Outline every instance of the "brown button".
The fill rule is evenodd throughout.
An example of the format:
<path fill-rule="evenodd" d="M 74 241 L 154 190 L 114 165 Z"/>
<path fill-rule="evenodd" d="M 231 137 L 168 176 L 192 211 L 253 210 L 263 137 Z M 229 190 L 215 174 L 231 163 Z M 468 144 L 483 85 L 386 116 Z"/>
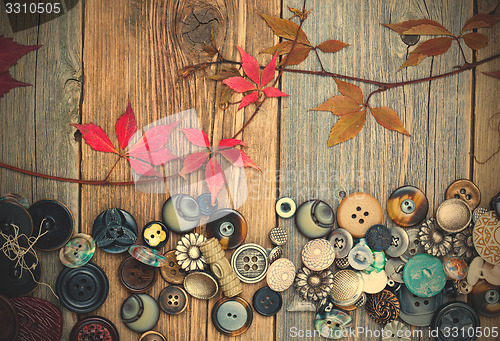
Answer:
<path fill-rule="evenodd" d="M 167 313 L 172 315 L 176 315 L 182 313 L 186 309 L 187 305 L 187 293 L 180 287 L 174 285 L 170 285 L 163 289 L 160 294 L 158 298 L 158 302 L 163 311 Z"/>
<path fill-rule="evenodd" d="M 160 333 L 156 331 L 148 331 L 141 335 L 139 341 L 167 341 L 165 337 Z"/>
<path fill-rule="evenodd" d="M 382 223 L 383 215 L 383 211 L 381 206 L 377 199 L 366 193 L 359 192 L 351 194 L 342 200 L 338 207 L 337 218 L 339 226 L 345 229 L 351 233 L 354 238 L 361 238 L 365 236 L 366 232 L 371 226 Z"/>
<path fill-rule="evenodd" d="M 470 206 L 471 210 L 475 209 L 480 203 L 481 195 L 479 188 L 472 182 L 463 178 L 452 183 L 448 188 L 446 192 L 445 198 L 448 199 L 454 198 L 463 200 Z"/>
<path fill-rule="evenodd" d="M 176 284 L 178 285 L 183 283 L 184 278 L 188 273 L 178 265 L 175 254 L 175 250 L 172 250 L 165 253 L 164 255 L 166 259 L 166 264 L 160 268 L 160 272 L 164 280 L 172 284 Z"/>
<path fill-rule="evenodd" d="M 119 272 L 119 277 L 122 283 L 130 292 L 137 293 L 142 293 L 146 291 L 152 287 L 156 281 L 157 277 L 157 273 L 155 268 L 142 263 L 138 261 L 132 257 L 128 257 L 122 261 L 119 267 L 118 274 Z"/>
<path fill-rule="evenodd" d="M 428 201 L 424 193 L 419 188 L 412 186 L 404 186 L 397 189 L 392 193 L 387 202 L 387 211 L 391 219 L 397 224 L 403 227 L 409 227 L 414 226 L 423 221 L 426 217 L 428 210 Z"/>

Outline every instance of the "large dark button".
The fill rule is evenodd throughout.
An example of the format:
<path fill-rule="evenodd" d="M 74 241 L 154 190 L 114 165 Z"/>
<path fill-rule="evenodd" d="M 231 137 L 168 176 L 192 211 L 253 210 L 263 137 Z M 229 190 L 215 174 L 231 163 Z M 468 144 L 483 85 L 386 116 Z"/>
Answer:
<path fill-rule="evenodd" d="M 58 275 L 56 283 L 56 291 L 64 307 L 71 311 L 82 314 L 90 312 L 97 309 L 103 304 L 107 297 L 109 289 L 109 284 L 107 276 L 100 267 L 92 263 L 88 263 L 80 268 L 65 268 Z"/>
<path fill-rule="evenodd" d="M 121 318 L 125 325 L 131 330 L 142 333 L 152 329 L 158 322 L 160 314 L 160 308 L 156 300 L 147 294 L 131 294 L 123 303 L 121 307 Z"/>
<path fill-rule="evenodd" d="M 242 244 L 246 237 L 248 228 L 245 218 L 237 211 L 230 209 L 221 209 L 213 214 L 206 226 L 207 239 L 214 237 L 218 239 L 223 249 L 233 249 Z"/>
<path fill-rule="evenodd" d="M 156 281 L 157 277 L 157 272 L 155 268 L 147 265 L 139 261 L 132 257 L 128 257 L 122 261 L 119 267 L 118 271 L 121 282 L 128 290 L 134 293 L 140 293 L 144 292 L 148 290 L 153 286 Z"/>
<path fill-rule="evenodd" d="M 144 228 L 142 234 L 144 242 L 150 247 L 155 248 L 161 248 L 168 242 L 170 233 L 166 227 L 162 222 L 156 221 L 152 221 L 147 224 Z"/>
<path fill-rule="evenodd" d="M 436 339 L 439 341 L 472 341 L 476 340 L 477 330 L 480 326 L 479 316 L 477 314 L 470 306 L 463 302 L 460 302 L 449 302 L 440 307 L 432 319 L 431 327 L 432 331 L 437 329 L 438 333 Z M 449 333 L 446 331 L 452 331 L 457 329 L 459 333 Z"/>
<path fill-rule="evenodd" d="M 163 221 L 169 229 L 176 233 L 181 234 L 187 233 L 193 231 L 200 221 L 201 213 L 198 202 L 191 196 L 183 194 L 179 194 L 171 197 L 164 204 L 162 211 Z"/>
<path fill-rule="evenodd" d="M 433 316 L 438 307 L 443 303 L 443 292 L 441 292 L 435 296 L 427 298 L 422 298 L 412 294 L 404 284 L 397 293 L 401 306 L 400 318 L 405 322 L 411 325 L 421 327 L 430 325 Z"/>
<path fill-rule="evenodd" d="M 470 301 L 477 312 L 482 315 L 492 317 L 500 315 L 500 286 L 495 286 L 487 282 L 488 281 L 481 280 L 474 286 L 470 294 Z"/>
<path fill-rule="evenodd" d="M 251 325 L 253 318 L 252 308 L 251 308 L 250 304 L 241 297 L 237 296 L 231 298 L 223 297 L 216 302 L 212 310 L 212 322 L 218 331 L 227 336 L 235 336 L 243 334 Z"/>
<path fill-rule="evenodd" d="M 186 309 L 187 305 L 188 297 L 186 292 L 180 286 L 170 285 L 163 289 L 160 294 L 158 298 L 158 302 L 163 311 L 167 313 L 172 315 L 176 315 L 182 313 Z"/>
<path fill-rule="evenodd" d="M 447 277 L 444 271 L 442 262 L 439 258 L 426 254 L 418 254 L 408 260 L 403 270 L 403 278 L 408 289 L 414 294 L 420 297 L 431 297 L 436 295 L 443 290 L 446 284 Z"/>
<path fill-rule="evenodd" d="M 395 223 L 401 226 L 406 227 L 414 226 L 424 220 L 426 217 L 428 209 L 428 201 L 424 193 L 416 187 L 412 186 L 404 186 L 397 189 L 392 193 L 387 202 L 387 210 L 390 217 Z"/>
<path fill-rule="evenodd" d="M 29 297 L 21 297 L 17 298 L 11 299 L 12 304 L 17 309 L 20 324 L 18 340 L 31 341 L 60 340 L 62 332 L 62 327 L 63 321 L 61 311 L 48 301 L 39 298 Z"/>
<path fill-rule="evenodd" d="M 17 311 L 10 301 L 10 300 L 3 296 L 0 296 L 0 321 L 2 321 L 2 328 L 0 328 L 0 341 L 9 341 L 16 340 L 19 332 L 19 322 L 18 315 Z"/>
<path fill-rule="evenodd" d="M 20 205 L 27 209 L 30 207 L 28 200 L 19 194 L 17 193 L 8 193 L 0 197 L 0 201 L 7 201 L 19 204 Z"/>
<path fill-rule="evenodd" d="M 273 316 L 277 314 L 280 310 L 282 306 L 282 298 L 281 294 L 272 290 L 268 286 L 263 287 L 256 291 L 253 297 L 253 304 L 254 308 L 260 315 L 267 316 Z"/>
<path fill-rule="evenodd" d="M 312 239 L 326 236 L 334 226 L 334 214 L 332 209 L 326 202 L 319 200 L 309 200 L 300 205 L 295 215 L 295 224 L 298 230 L 305 236 Z"/>
<path fill-rule="evenodd" d="M 366 304 L 366 308 L 370 317 L 376 321 L 376 322 L 384 325 L 393 321 L 397 319 L 400 313 L 400 304 L 398 299 L 395 294 L 387 290 L 382 291 L 369 297 Z"/>
<path fill-rule="evenodd" d="M 383 211 L 381 206 L 377 199 L 371 195 L 366 193 L 359 192 L 357 193 L 353 193 L 344 198 L 340 203 L 337 212 L 337 219 L 339 226 L 347 230 L 356 238 L 361 238 L 365 237 L 367 231 L 371 226 L 382 223 L 383 215 Z"/>
<path fill-rule="evenodd" d="M 127 212 L 121 209 L 113 208 L 102 212 L 95 220 L 93 226 L 92 235 L 99 247 L 103 250 L 110 253 L 121 253 L 127 251 L 129 247 L 135 243 L 138 233 L 137 225 L 133 217 Z"/>
<path fill-rule="evenodd" d="M 73 218 L 69 209 L 61 202 L 54 200 L 42 200 L 33 204 L 28 210 L 33 220 L 34 230 L 34 235 L 37 236 L 43 234 L 38 240 L 35 245 L 36 248 L 45 251 L 51 251 L 59 248 L 66 244 L 73 234 Z"/>
<path fill-rule="evenodd" d="M 31 267 L 35 264 L 37 264 L 35 268 L 31 270 L 32 273 L 26 269 L 21 269 L 21 266 L 16 265 L 16 261 L 11 260 L 2 252 L 0 252 L 0 273 L 2 277 L 0 281 L 0 294 L 4 295 L 11 298 L 14 297 L 26 296 L 35 290 L 40 285 L 36 282 L 41 282 L 42 270 L 41 263 L 37 261 L 37 259 L 34 253 L 30 251 L 24 255 L 24 261 L 27 267 Z M 26 248 L 21 250 L 25 252 Z"/>
<path fill-rule="evenodd" d="M 164 265 L 160 268 L 160 272 L 164 280 L 172 284 L 176 284 L 178 285 L 182 284 L 184 279 L 187 274 L 186 270 L 182 269 L 180 265 L 177 262 L 175 254 L 175 250 L 170 250 L 164 254 L 166 260 Z"/>
<path fill-rule="evenodd" d="M 30 215 L 26 209 L 22 206 L 16 203 L 7 201 L 0 201 L 0 229 L 3 233 L 7 235 L 14 236 L 14 229 L 13 224 L 19 228 L 18 234 L 24 234 L 28 237 L 32 236 L 33 228 L 33 224 L 32 219 Z M 0 237 L 0 240 L 3 240 L 3 237 Z"/>
<path fill-rule="evenodd" d="M 139 341 L 167 341 L 164 335 L 156 331 L 147 331 L 140 337 Z"/>
<path fill-rule="evenodd" d="M 70 341 L 86 341 L 95 340 L 118 341 L 119 337 L 118 332 L 115 326 L 112 322 L 105 318 L 100 316 L 92 316 L 84 319 L 80 321 L 75 325 L 71 331 L 70 336 Z"/>
<path fill-rule="evenodd" d="M 475 184 L 469 180 L 465 179 L 460 179 L 452 183 L 448 188 L 446 192 L 445 198 L 448 199 L 455 198 L 460 199 L 466 202 L 470 206 L 471 210 L 475 209 L 480 203 L 481 195 L 479 188 Z"/>
<path fill-rule="evenodd" d="M 366 234 L 366 241 L 369 247 L 374 251 L 379 251 L 386 250 L 390 246 L 392 239 L 392 235 L 389 229 L 385 225 L 377 224 L 369 228 Z"/>

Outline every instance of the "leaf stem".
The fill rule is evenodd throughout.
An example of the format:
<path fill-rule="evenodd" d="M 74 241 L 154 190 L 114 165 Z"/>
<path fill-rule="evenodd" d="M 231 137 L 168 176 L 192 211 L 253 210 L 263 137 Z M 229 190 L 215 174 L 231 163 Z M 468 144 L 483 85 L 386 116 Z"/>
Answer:
<path fill-rule="evenodd" d="M 320 67 L 323 72 L 327 72 L 326 71 L 322 63 L 322 61 L 317 51 L 317 48 L 315 47 L 313 47 L 313 49 L 317 57 L 317 59 L 319 63 Z"/>
<path fill-rule="evenodd" d="M 112 172 L 115 168 L 122 157 L 120 154 L 118 158 L 116 161 L 109 171 L 107 175 L 106 176 L 105 181 L 108 181 Z"/>

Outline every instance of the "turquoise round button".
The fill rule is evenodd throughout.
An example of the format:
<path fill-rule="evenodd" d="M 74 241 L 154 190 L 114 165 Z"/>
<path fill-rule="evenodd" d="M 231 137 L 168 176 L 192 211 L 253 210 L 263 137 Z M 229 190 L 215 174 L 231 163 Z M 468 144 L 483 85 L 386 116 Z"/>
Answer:
<path fill-rule="evenodd" d="M 443 290 L 446 284 L 447 277 L 444 271 L 442 262 L 438 258 L 428 254 L 417 254 L 408 260 L 403 271 L 403 278 L 406 285 L 410 292 L 419 297 L 431 297 L 436 295 Z"/>

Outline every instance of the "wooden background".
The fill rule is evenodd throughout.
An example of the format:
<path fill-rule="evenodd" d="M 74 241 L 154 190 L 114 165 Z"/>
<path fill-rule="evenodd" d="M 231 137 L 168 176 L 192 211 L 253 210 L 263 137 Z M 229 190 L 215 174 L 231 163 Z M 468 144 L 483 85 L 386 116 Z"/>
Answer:
<path fill-rule="evenodd" d="M 216 99 L 222 89 L 202 72 L 189 79 L 177 81 L 178 70 L 184 66 L 208 60 L 199 53 L 203 41 L 209 37 L 210 27 L 214 27 L 217 43 L 228 58 L 239 58 L 233 44 L 241 46 L 265 65 L 270 57 L 257 53 L 279 41 L 257 13 L 289 17 L 288 6 L 301 8 L 301 0 L 239 0 L 176 0 L 117 1 L 82 0 L 65 15 L 43 24 L 43 16 L 38 17 L 32 28 L 13 34 L 2 2 L 0 6 L 0 33 L 24 44 L 39 44 L 43 47 L 21 59 L 11 70 L 13 77 L 34 86 L 14 89 L 0 100 L 0 161 L 37 172 L 84 179 L 103 179 L 115 160 L 114 155 L 95 152 L 81 142 L 70 123 L 96 123 L 112 136 L 116 119 L 123 113 L 130 98 L 140 127 L 191 107 L 197 110 L 201 125 L 214 143 L 232 136 L 252 113 L 252 108 L 237 112 L 234 106 L 224 112 L 218 108 Z M 482 207 L 500 190 L 500 153 L 483 166 L 472 161 L 471 152 L 483 160 L 499 147 L 499 132 L 488 128 L 488 119 L 498 111 L 500 82 L 477 71 L 498 70 L 500 59 L 472 71 L 442 80 L 399 88 L 374 96 L 372 105 L 394 107 L 412 138 L 383 129 L 370 116 L 358 137 L 339 146 L 328 148 L 326 143 L 330 129 L 337 119 L 329 113 L 307 111 L 337 93 L 334 82 L 329 79 L 286 73 L 281 82 L 282 90 L 292 96 L 282 100 L 269 100 L 241 137 L 249 147 L 247 151 L 264 172 L 246 171 L 251 196 L 240 209 L 250 225 L 246 241 L 272 247 L 266 232 L 275 225 L 285 226 L 290 236 L 284 255 L 299 266 L 299 251 L 306 241 L 295 229 L 292 221 L 275 219 L 274 203 L 278 196 L 288 195 L 300 202 L 310 198 L 323 199 L 336 209 L 341 189 L 348 193 L 360 190 L 373 194 L 384 206 L 390 193 L 400 185 L 415 185 L 425 191 L 430 202 L 429 217 L 443 198 L 447 186 L 457 178 L 472 179 L 482 190 Z M 338 39 L 352 45 L 335 54 L 322 55 L 325 68 L 336 72 L 384 81 L 401 81 L 443 73 L 463 62 L 455 44 L 445 56 L 426 59 L 420 66 L 395 73 L 408 54 L 408 48 L 395 33 L 379 25 L 424 17 L 439 21 L 453 33 L 458 33 L 466 19 L 478 12 L 500 11 L 495 0 L 446 0 L 436 1 L 414 0 L 383 1 L 309 0 L 306 7 L 313 9 L 303 28 L 313 44 L 329 39 Z M 169 195 L 140 193 L 132 186 L 117 188 L 70 184 L 35 178 L 0 169 L 0 193 L 18 192 L 33 202 L 45 198 L 55 198 L 67 204 L 73 213 L 78 231 L 90 233 L 94 218 L 106 208 L 119 207 L 131 212 L 141 227 L 149 221 L 161 218 L 161 206 Z M 209 318 L 215 299 L 204 301 L 192 299 L 186 312 L 179 316 L 162 315 L 156 328 L 172 340 L 217 340 L 226 338 L 217 332 Z M 256 340 L 291 339 L 290 328 L 314 330 L 312 313 L 287 312 L 283 309 L 274 319 L 255 314 L 251 328 L 239 338 Z M 119 309 L 128 292 L 119 283 L 116 270 L 124 255 L 112 255 L 98 250 L 92 260 L 105 270 L 112 286 L 107 301 L 94 313 L 111 319 L 120 331 L 121 340 L 137 340 L 139 335 L 127 329 L 120 320 Z M 56 252 L 40 253 L 46 282 L 55 287 L 56 276 L 62 268 Z M 490 45 L 474 55 L 468 52 L 468 60 L 477 60 L 499 53 L 499 25 L 483 31 L 490 37 Z M 362 309 L 353 314 L 355 325 L 379 330 Z M 123 160 L 113 173 L 111 180 L 130 180 L 129 167 Z M 64 341 L 79 316 L 62 309 L 64 316 Z M 41 287 L 33 294 L 61 306 L 47 288 Z M 263 282 L 244 286 L 243 297 L 249 301 Z M 318 71 L 317 61 L 312 54 L 300 67 Z M 167 284 L 160 278 L 150 293 L 155 298 Z M 482 325 L 499 325 L 499 319 L 482 318 Z M 290 289 L 283 294 L 285 307 L 294 292 Z M 164 251 L 173 248 L 179 237 L 173 236 Z M 374 88 L 361 84 L 365 95 Z"/>

